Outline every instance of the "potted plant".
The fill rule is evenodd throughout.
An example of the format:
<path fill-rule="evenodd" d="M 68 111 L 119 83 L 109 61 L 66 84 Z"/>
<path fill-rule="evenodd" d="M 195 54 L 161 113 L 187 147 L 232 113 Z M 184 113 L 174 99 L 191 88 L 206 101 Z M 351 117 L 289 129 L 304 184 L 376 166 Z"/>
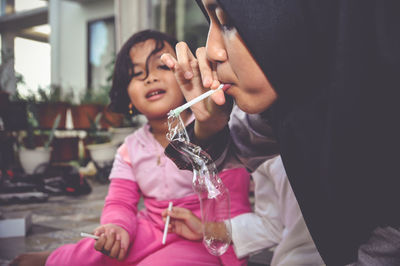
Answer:
<path fill-rule="evenodd" d="M 112 164 L 115 155 L 117 150 L 117 146 L 115 142 L 111 141 L 110 133 L 107 131 L 101 129 L 100 121 L 102 117 L 102 112 L 96 115 L 95 119 L 88 118 L 91 125 L 89 131 L 88 129 L 88 134 L 86 142 L 86 147 L 89 152 L 91 158 L 95 163 L 97 167 L 103 168 Z"/>
<path fill-rule="evenodd" d="M 106 100 L 107 102 L 108 95 L 99 94 L 91 89 L 87 89 L 81 98 L 81 100 L 77 105 L 73 105 L 71 109 L 74 127 L 76 129 L 91 129 L 91 121 L 93 121 L 97 115 L 103 111 Z"/>
<path fill-rule="evenodd" d="M 106 128 L 117 127 L 123 127 L 124 121 L 124 115 L 119 113 L 112 112 L 107 106 L 105 106 L 102 112 L 103 113 L 102 118 L 100 122 L 102 127 L 108 129 Z"/>
<path fill-rule="evenodd" d="M 51 85 L 48 89 L 42 88 L 38 88 L 37 112 L 39 127 L 42 129 L 48 129 L 52 128 L 53 123 L 57 115 L 60 115 L 60 122 L 58 128 L 63 129 L 65 128 L 66 114 L 67 111 L 70 107 L 70 103 L 64 99 L 64 101 L 62 95 L 61 87 L 56 85 Z"/>
<path fill-rule="evenodd" d="M 38 169 L 41 165 L 46 164 L 50 161 L 51 153 L 51 148 L 50 146 L 52 142 L 54 137 L 54 133 L 58 126 L 60 122 L 61 115 L 59 113 L 53 121 L 53 125 L 46 140 L 44 140 L 43 146 L 38 145 L 38 140 L 34 138 L 37 136 L 44 136 L 40 134 L 35 136 L 35 128 L 37 125 L 37 121 L 32 114 L 32 112 L 28 111 L 28 127 L 26 131 L 26 138 L 21 142 L 25 144 L 19 149 L 19 157 L 21 165 L 24 170 L 26 174 L 31 175 L 36 173 Z"/>
<path fill-rule="evenodd" d="M 140 127 L 146 122 L 146 118 L 142 115 L 129 116 L 127 115 L 123 116 L 123 120 L 121 124 L 117 127 L 113 126 L 108 129 L 111 134 L 111 138 L 113 142 L 117 143 L 118 145 L 122 143 L 126 137 L 132 133 Z"/>

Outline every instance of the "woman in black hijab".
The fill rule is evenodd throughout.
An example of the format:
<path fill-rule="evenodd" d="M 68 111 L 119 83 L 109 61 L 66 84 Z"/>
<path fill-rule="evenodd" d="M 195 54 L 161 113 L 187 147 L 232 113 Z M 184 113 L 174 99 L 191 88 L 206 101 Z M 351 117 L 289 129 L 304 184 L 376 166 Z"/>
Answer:
<path fill-rule="evenodd" d="M 209 17 L 210 27 L 206 48 L 196 50 L 197 60 L 182 43 L 177 46 L 178 62 L 174 62 L 165 57 L 166 64 L 173 68 L 180 79 L 185 97 L 189 100 L 207 89 L 217 87 L 220 82 L 232 85 L 225 93 L 233 97 L 237 105 L 247 113 L 256 114 L 270 124 L 278 140 L 280 151 L 286 171 L 310 232 L 325 263 L 329 265 L 343 265 L 358 261 L 359 265 L 400 265 L 400 208 L 399 143 L 398 118 L 400 114 L 397 93 L 400 88 L 400 2 L 396 0 L 362 0 L 314 1 L 272 0 L 267 1 L 251 0 L 204 0 L 199 4 Z M 229 105 L 221 91 L 213 95 L 211 99 L 193 108 L 197 120 L 192 130 L 197 142 L 202 144 L 219 164 L 226 151 L 221 148 L 229 143 L 225 126 L 229 118 L 217 107 Z M 260 135 L 250 116 L 235 122 L 235 116 L 231 116 L 230 133 L 235 146 L 231 149 L 244 164 L 252 169 L 271 152 L 266 149 L 260 150 Z M 204 88 L 192 86 L 200 77 Z M 252 141 L 255 135 L 258 141 L 256 147 Z"/>

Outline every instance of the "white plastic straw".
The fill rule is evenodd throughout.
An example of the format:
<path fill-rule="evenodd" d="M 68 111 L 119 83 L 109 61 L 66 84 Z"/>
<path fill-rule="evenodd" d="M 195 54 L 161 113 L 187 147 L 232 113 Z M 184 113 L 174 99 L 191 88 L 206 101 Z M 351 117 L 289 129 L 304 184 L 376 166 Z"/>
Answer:
<path fill-rule="evenodd" d="M 165 244 L 168 231 L 168 228 L 170 220 L 170 216 L 168 215 L 166 219 L 164 230 L 164 232 L 162 242 L 163 246 Z M 173 202 L 169 202 L 168 211 L 172 211 Z"/>
<path fill-rule="evenodd" d="M 177 116 L 183 111 L 195 104 L 208 97 L 217 91 L 223 88 L 224 84 L 221 84 L 218 88 L 214 90 L 210 90 L 204 93 L 188 102 L 179 107 L 175 108 L 172 112 L 175 116 Z"/>
<path fill-rule="evenodd" d="M 97 240 L 99 239 L 99 237 L 95 235 L 90 234 L 82 232 L 80 233 L 81 237 L 86 237 L 91 238 Z"/>

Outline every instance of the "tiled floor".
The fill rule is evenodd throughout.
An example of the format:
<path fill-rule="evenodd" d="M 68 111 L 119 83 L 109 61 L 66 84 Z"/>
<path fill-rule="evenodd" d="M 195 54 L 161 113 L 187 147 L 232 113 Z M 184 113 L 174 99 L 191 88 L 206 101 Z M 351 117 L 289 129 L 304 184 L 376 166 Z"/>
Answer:
<path fill-rule="evenodd" d="M 45 203 L 17 204 L 4 206 L 0 206 L 0 210 L 5 214 L 10 212 L 23 211 L 31 211 L 32 215 L 32 226 L 26 237 L 0 238 L 0 265 L 8 265 L 11 260 L 17 255 L 22 253 L 39 251 L 52 250 L 63 244 L 74 243 L 80 239 L 79 232 L 90 232 L 99 225 L 100 215 L 102 210 L 105 197 L 107 193 L 108 185 L 89 180 L 92 187 L 92 191 L 89 195 L 76 197 L 66 196 L 51 196 Z M 249 259 L 249 266 L 269 265 L 264 262 L 270 261 L 272 253 L 265 251 L 261 253 L 253 256 Z"/>
<path fill-rule="evenodd" d="M 66 196 L 53 196 L 49 197 L 48 201 L 43 203 L 19 204 L 0 206 L 1 211 L 5 214 L 9 212 L 24 211 L 32 211 L 32 226 L 26 237 L 0 238 L 0 265 L 7 265 L 10 260 L 20 253 L 49 250 L 54 249 L 63 244 L 75 242 L 80 239 L 79 232 L 90 232 L 99 225 L 99 220 L 108 186 L 107 184 L 100 184 L 94 181 L 90 181 L 92 188 L 92 192 L 88 195 L 76 197 Z"/>

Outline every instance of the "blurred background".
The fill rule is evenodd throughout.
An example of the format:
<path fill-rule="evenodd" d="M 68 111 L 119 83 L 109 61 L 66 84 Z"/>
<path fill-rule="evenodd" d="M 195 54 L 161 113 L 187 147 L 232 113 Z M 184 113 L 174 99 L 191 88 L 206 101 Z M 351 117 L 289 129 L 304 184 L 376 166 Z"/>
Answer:
<path fill-rule="evenodd" d="M 156 29 L 176 36 L 178 40 L 186 40 L 192 49 L 205 44 L 208 24 L 195 1 L 189 0 L 0 0 L 0 224 L 0 264 L 6 263 L 16 255 L 26 251 L 36 251 L 52 249 L 61 244 L 78 241 L 80 231 L 90 231 L 98 225 L 104 198 L 107 192 L 108 177 L 116 150 L 126 137 L 147 121 L 141 116 L 132 117 L 111 112 L 108 108 L 113 69 L 116 55 L 122 45 L 132 34 L 145 29 Z"/>
<path fill-rule="evenodd" d="M 50 154 L 49 163 L 76 161 L 81 167 L 98 155 L 92 155 L 94 148 L 88 145 L 112 142 L 115 149 L 120 143 L 124 136 L 145 122 L 143 117 L 129 117 L 111 112 L 107 109 L 115 58 L 122 44 L 135 32 L 146 29 L 156 29 L 176 36 L 178 40 L 185 40 L 192 49 L 205 44 L 208 24 L 195 1 L 189 0 L 0 0 L 0 36 L 1 40 L 0 75 L 0 113 L 1 151 L 0 162 L 3 175 L 11 168 L 21 164 L 25 174 L 35 174 L 36 165 L 25 168 L 25 159 L 36 157 L 31 151 L 44 146 Z M 110 159 L 103 158 L 93 162 L 100 166 L 109 163 Z M 29 149 L 29 155 L 20 155 Z"/>
<path fill-rule="evenodd" d="M 193 47 L 204 44 L 207 32 L 207 22 L 194 1 L 188 0 L 39 0 L 0 0 L 1 65 L 1 89 L 11 93 L 18 92 L 24 96 L 30 93 L 36 93 L 41 89 L 48 90 L 51 85 L 61 87 L 61 95 L 77 104 L 88 89 L 94 92 L 101 90 L 102 86 L 107 85 L 112 63 L 116 53 L 127 38 L 137 31 L 145 29 L 155 29 L 175 35 L 179 40 L 185 40 Z"/>

